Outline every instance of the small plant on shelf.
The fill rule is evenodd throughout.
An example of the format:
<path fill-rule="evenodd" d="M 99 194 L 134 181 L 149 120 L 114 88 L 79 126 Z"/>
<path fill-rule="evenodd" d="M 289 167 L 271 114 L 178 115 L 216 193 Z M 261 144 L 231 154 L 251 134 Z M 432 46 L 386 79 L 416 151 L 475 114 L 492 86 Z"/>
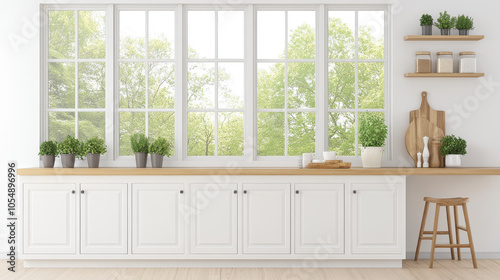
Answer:
<path fill-rule="evenodd" d="M 474 29 L 473 18 L 468 16 L 463 15 L 459 15 L 457 18 L 456 24 L 455 28 L 459 30 L 459 35 L 469 35 L 469 30 Z"/>
<path fill-rule="evenodd" d="M 79 140 L 68 134 L 65 139 L 59 143 L 57 148 L 58 152 L 61 156 L 62 164 L 63 168 L 73 168 L 75 163 L 75 158 L 82 158 L 82 153 L 81 144 Z"/>
<path fill-rule="evenodd" d="M 363 167 L 367 167 L 371 168 L 376 167 L 380 168 L 383 154 L 383 148 L 387 135 L 387 125 L 385 124 L 385 120 L 383 116 L 379 114 L 369 113 L 367 112 L 362 115 L 359 121 L 359 128 L 358 132 L 359 136 L 359 141 L 363 148 L 361 152 Z"/>
<path fill-rule="evenodd" d="M 161 168 L 163 163 L 163 160 L 164 156 L 168 156 L 167 157 L 171 155 L 171 149 L 172 149 L 171 145 L 166 139 L 162 137 L 159 137 L 153 141 L 149 146 L 149 152 L 151 155 L 152 168 Z"/>
<path fill-rule="evenodd" d="M 49 140 L 50 141 L 45 141 L 41 143 L 39 150 L 39 154 L 38 155 L 42 156 L 42 160 L 44 168 L 51 168 L 54 166 L 55 158 L 58 154 L 57 148 L 57 144 L 55 141 Z"/>
<path fill-rule="evenodd" d="M 433 24 L 441 30 L 441 35 L 450 35 L 450 29 L 454 28 L 455 26 L 456 21 L 456 17 L 451 17 L 446 11 L 442 12 L 440 12 L 440 15 L 436 22 Z"/>
<path fill-rule="evenodd" d="M 420 25 L 422 28 L 422 35 L 432 35 L 432 31 L 433 19 L 431 15 L 427 14 L 423 14 L 420 19 Z"/>
<path fill-rule="evenodd" d="M 463 139 L 454 135 L 447 135 L 441 139 L 442 146 L 440 151 L 442 156 L 446 156 L 445 160 L 446 164 L 446 167 L 461 167 L 461 157 L 467 153 L 466 149 L 467 145 L 466 141 Z"/>
<path fill-rule="evenodd" d="M 132 151 L 134 152 L 136 161 L 136 167 L 141 168 L 142 168 L 146 167 L 148 150 L 149 146 L 149 141 L 145 134 L 139 133 L 137 133 L 132 135 L 130 139 Z"/>
<path fill-rule="evenodd" d="M 98 168 L 99 166 L 100 156 L 101 154 L 105 154 L 107 152 L 107 148 L 104 140 L 96 136 L 87 140 L 83 145 L 82 150 L 82 154 L 86 155 L 89 169 L 90 168 Z"/>

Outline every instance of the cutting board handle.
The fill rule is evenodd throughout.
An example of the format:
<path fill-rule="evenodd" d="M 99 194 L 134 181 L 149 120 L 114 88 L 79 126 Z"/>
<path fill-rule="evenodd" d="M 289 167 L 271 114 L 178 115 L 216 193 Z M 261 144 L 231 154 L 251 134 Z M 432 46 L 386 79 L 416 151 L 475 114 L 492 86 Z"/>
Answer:
<path fill-rule="evenodd" d="M 428 93 L 425 91 L 424 90 L 421 94 L 422 98 L 421 105 L 420 109 L 424 109 L 422 108 L 430 105 L 428 105 L 427 97 Z"/>

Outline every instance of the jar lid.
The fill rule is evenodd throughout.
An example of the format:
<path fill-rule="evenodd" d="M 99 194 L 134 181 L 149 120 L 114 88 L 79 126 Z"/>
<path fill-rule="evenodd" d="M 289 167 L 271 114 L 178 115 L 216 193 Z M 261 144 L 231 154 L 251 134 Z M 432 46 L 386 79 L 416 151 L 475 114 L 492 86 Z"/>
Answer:
<path fill-rule="evenodd" d="M 417 50 L 416 55 L 429 55 L 432 54 L 428 51 L 418 51 Z"/>
<path fill-rule="evenodd" d="M 459 55 L 475 55 L 476 53 L 472 51 L 467 51 L 463 52 L 460 52 Z"/>
<path fill-rule="evenodd" d="M 453 53 L 454 52 L 446 51 L 440 51 L 442 52 L 437 52 L 437 55 L 452 55 Z"/>

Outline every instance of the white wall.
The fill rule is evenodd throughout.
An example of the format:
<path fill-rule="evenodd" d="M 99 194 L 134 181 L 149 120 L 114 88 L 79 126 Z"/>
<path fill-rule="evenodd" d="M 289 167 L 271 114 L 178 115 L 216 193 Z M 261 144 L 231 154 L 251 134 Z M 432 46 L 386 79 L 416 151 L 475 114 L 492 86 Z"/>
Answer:
<path fill-rule="evenodd" d="M 447 111 L 447 134 L 455 134 L 467 140 L 469 153 L 464 159 L 464 166 L 500 166 L 500 151 L 497 147 L 500 131 L 496 124 L 496 111 L 500 100 L 500 54 L 498 50 L 500 35 L 494 23 L 500 2 L 484 0 L 473 1 L 459 1 L 401 0 L 394 5 L 393 24 L 393 137 L 395 159 L 399 166 L 407 166 L 409 159 L 404 146 L 404 135 L 408 125 L 408 112 L 420 106 L 420 91 L 429 91 L 429 103 L 433 108 Z M 0 110 L 2 135 L 0 157 L 1 167 L 5 168 L 8 160 L 17 160 L 20 167 L 38 166 L 39 120 L 39 37 L 37 17 L 40 2 L 36 0 L 5 1 L 0 12 L 1 23 L 0 28 Z M 407 203 L 407 251 L 412 253 L 415 247 L 421 216 L 424 196 L 467 196 L 471 198 L 469 209 L 476 250 L 479 257 L 500 257 L 500 225 L 496 217 L 500 215 L 500 204 L 495 203 L 500 196 L 500 177 L 488 176 L 453 177 L 449 176 L 414 176 L 408 178 Z M 418 50 L 428 50 L 432 52 L 447 50 L 455 52 L 470 50 L 478 53 L 478 71 L 486 73 L 485 79 L 408 79 L 403 77 L 404 73 L 414 71 L 414 53 Z M 403 42 L 404 35 L 421 33 L 417 21 L 422 13 L 430 13 L 435 17 L 446 8 L 452 15 L 467 13 L 475 18 L 476 29 L 473 34 L 485 34 L 487 39 L 477 42 Z M 5 216 L 6 189 L 2 187 L 0 193 L 0 219 Z M 0 251 L 5 251 L 5 228 L 2 224 L 0 228 Z M 423 244 L 422 252 L 429 252 L 428 242 Z"/>

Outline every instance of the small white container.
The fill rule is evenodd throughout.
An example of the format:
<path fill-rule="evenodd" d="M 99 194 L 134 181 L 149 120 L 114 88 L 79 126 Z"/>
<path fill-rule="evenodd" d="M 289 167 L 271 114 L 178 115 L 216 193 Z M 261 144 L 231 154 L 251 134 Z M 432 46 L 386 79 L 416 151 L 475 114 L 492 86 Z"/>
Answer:
<path fill-rule="evenodd" d="M 448 51 L 443 51 L 441 52 L 437 52 L 438 57 L 436 61 L 437 69 L 437 73 L 453 73 L 453 53 Z"/>
<path fill-rule="evenodd" d="M 324 160 L 336 160 L 336 151 L 325 151 L 324 150 L 323 155 Z"/>
<path fill-rule="evenodd" d="M 476 53 L 474 52 L 460 52 L 459 55 L 459 73 L 477 73 L 476 66 Z"/>

